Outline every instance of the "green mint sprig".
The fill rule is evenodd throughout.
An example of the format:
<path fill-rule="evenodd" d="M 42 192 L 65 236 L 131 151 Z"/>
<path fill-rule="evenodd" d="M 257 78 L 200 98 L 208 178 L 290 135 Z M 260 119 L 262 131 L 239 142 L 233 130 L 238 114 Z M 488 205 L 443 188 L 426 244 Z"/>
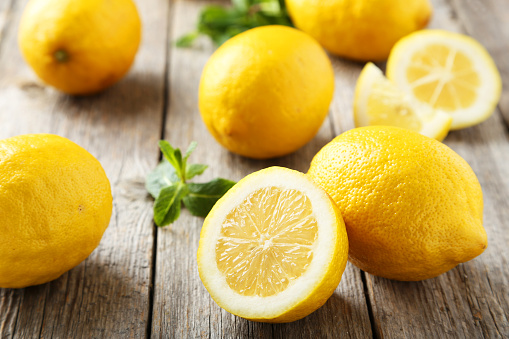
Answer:
<path fill-rule="evenodd" d="M 182 202 L 191 214 L 196 216 L 205 217 L 214 205 L 229 189 L 235 185 L 235 182 L 226 179 L 218 178 L 206 183 L 188 183 L 187 181 L 204 172 L 208 166 L 201 164 L 188 164 L 188 158 L 197 146 L 196 142 L 192 142 L 183 156 L 179 148 L 173 148 L 169 142 L 161 140 L 159 146 L 163 155 L 163 159 L 153 171 L 147 175 L 145 186 L 147 190 L 155 199 L 154 208 L 154 220 L 157 226 L 165 226 L 170 224 L 177 220 L 180 215 Z"/>
<path fill-rule="evenodd" d="M 189 33 L 179 38 L 176 42 L 176 47 L 190 47 L 196 38 L 201 35 L 209 36 L 218 47 L 231 37 L 252 28 L 267 25 L 282 25 L 294 27 L 288 15 L 284 0 L 232 0 L 232 6 L 228 7 L 213 5 L 204 7 L 200 13 L 196 30 Z"/>

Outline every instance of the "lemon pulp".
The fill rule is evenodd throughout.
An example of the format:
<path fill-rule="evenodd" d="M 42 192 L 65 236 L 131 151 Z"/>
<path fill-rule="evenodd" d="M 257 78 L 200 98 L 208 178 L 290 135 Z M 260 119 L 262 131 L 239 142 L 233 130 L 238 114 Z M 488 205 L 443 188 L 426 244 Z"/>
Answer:
<path fill-rule="evenodd" d="M 447 111 L 454 111 L 458 109 L 470 107 L 476 101 L 478 89 L 481 83 L 480 79 L 470 59 L 462 52 L 449 46 L 438 44 L 432 44 L 414 54 L 411 60 L 407 73 L 407 80 L 414 90 L 415 96 L 420 100 L 429 104 L 433 107 Z"/>
<path fill-rule="evenodd" d="M 300 191 L 293 189 L 283 189 L 272 186 L 259 189 L 250 194 L 242 203 L 229 212 L 221 227 L 221 235 L 216 245 L 216 262 L 219 270 L 223 273 L 230 288 L 241 295 L 265 297 L 275 295 L 286 289 L 289 284 L 303 274 L 313 259 L 313 246 L 318 236 L 318 227 L 309 198 Z"/>

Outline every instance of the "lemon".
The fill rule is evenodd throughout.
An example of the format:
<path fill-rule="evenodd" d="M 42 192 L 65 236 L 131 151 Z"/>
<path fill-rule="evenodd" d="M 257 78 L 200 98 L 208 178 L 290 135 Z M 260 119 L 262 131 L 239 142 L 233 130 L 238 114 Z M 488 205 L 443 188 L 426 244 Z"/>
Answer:
<path fill-rule="evenodd" d="M 349 260 L 364 271 L 386 278 L 407 281 L 421 280 L 435 277 L 481 254 L 487 246 L 487 236 L 482 224 L 483 202 L 481 187 L 472 169 L 461 157 L 444 144 L 410 130 L 386 126 L 371 126 L 353 129 L 338 136 L 320 150 L 312 160 L 308 174 L 312 179 L 327 191 L 337 204 L 345 221 L 350 244 Z"/>
<path fill-rule="evenodd" d="M 387 125 L 410 129 L 440 141 L 444 139 L 448 132 L 451 124 L 452 118 L 446 113 L 431 108 L 412 101 L 409 96 L 400 90 L 388 80 L 384 76 L 381 70 L 372 63 L 367 63 L 361 73 L 357 82 L 353 109 L 354 115 L 355 126 L 359 127 L 375 125 Z"/>
<path fill-rule="evenodd" d="M 286 0 L 288 11 L 296 27 L 311 35 L 323 46 L 332 53 L 344 57 L 363 61 L 374 60 L 386 60 L 394 44 L 402 37 L 426 26 L 432 13 L 432 6 L 428 0 Z"/>
<path fill-rule="evenodd" d="M 429 106 L 447 112 L 453 119 L 451 129 L 459 129 L 475 125 L 487 119 L 493 112 L 500 98 L 501 92 L 501 78 L 496 66 L 488 52 L 475 40 L 465 35 L 439 30 L 424 30 L 412 34 L 397 43 L 391 53 L 387 63 L 387 77 L 401 89 L 416 100 Z"/>
<path fill-rule="evenodd" d="M 117 82 L 129 69 L 135 57 L 141 38 L 141 22 L 136 8 L 132 0 L 30 0 L 24 10 L 20 24 L 18 40 L 23 56 L 39 77 L 46 83 L 68 94 L 81 95 L 97 92 Z"/>
<path fill-rule="evenodd" d="M 295 29 L 283 26 L 264 26 L 249 30 L 234 37 L 221 46 L 210 58 L 202 73 L 199 89 L 199 107 L 203 121 L 216 140 L 230 151 L 250 158 L 270 158 L 288 154 L 300 148 L 314 137 L 326 117 L 333 93 L 334 76 L 331 64 L 325 52 L 317 42 L 306 34 Z"/>
<path fill-rule="evenodd" d="M 339 283 L 346 264 L 348 253 L 348 239 L 343 221 L 334 203 L 327 194 L 304 174 L 286 168 L 272 167 L 254 173 L 241 180 L 218 201 L 205 220 L 201 233 L 197 258 L 200 277 L 203 283 L 217 304 L 232 314 L 255 321 L 272 322 L 290 322 L 304 317 L 323 305 L 332 294 Z"/>
<path fill-rule="evenodd" d="M 110 184 L 100 163 L 88 152 L 68 139 L 51 134 L 31 134 L 0 140 L 0 252 L 0 288 L 20 288 L 44 283 L 55 279 L 81 262 L 97 247 L 104 232 L 108 225 L 112 211 L 112 198 Z"/>

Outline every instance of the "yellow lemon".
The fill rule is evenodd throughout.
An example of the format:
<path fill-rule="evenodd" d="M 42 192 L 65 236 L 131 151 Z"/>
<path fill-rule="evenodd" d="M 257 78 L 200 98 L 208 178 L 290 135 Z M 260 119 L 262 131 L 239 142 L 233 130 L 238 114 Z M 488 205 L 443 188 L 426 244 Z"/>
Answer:
<path fill-rule="evenodd" d="M 387 77 L 402 90 L 417 101 L 436 109 L 444 111 L 452 117 L 451 129 L 460 129 L 477 124 L 487 119 L 493 112 L 500 98 L 502 84 L 500 75 L 490 55 L 477 41 L 465 35 L 439 30 L 425 30 L 409 35 L 397 43 L 391 53 L 387 63 Z"/>
<path fill-rule="evenodd" d="M 375 275 L 396 280 L 411 281 L 433 278 L 481 254 L 487 246 L 487 236 L 482 225 L 483 203 L 481 187 L 473 171 L 463 159 L 444 144 L 410 130 L 386 126 L 374 126 L 357 128 L 341 134 L 319 151 L 312 161 L 308 174 L 312 179 L 327 191 L 337 204 L 345 221 L 350 244 L 349 260 L 363 270 Z"/>
<path fill-rule="evenodd" d="M 112 196 L 109 182 L 101 165 L 90 153 L 69 140 L 55 135 L 45 134 L 31 134 L 0 140 L 0 252 L 0 288 L 20 288 L 44 283 L 55 279 L 81 262 L 96 248 L 109 222 L 112 211 Z"/>
<path fill-rule="evenodd" d="M 24 57 L 35 72 L 44 82 L 68 94 L 81 95 L 97 92 L 117 82 L 129 69 L 135 57 L 141 38 L 141 22 L 136 8 L 132 0 L 30 0 L 23 13 L 19 29 L 19 44 Z"/>
<path fill-rule="evenodd" d="M 422 105 L 414 101 L 405 93 L 400 90 L 385 77 L 380 69 L 371 63 L 367 63 L 360 75 L 356 85 L 353 109 L 355 125 L 357 127 L 380 125 L 396 126 L 413 130 L 429 137 L 434 138 L 440 141 L 445 138 L 451 125 L 452 119 L 448 114 L 441 111 L 432 109 L 431 107 Z"/>
<path fill-rule="evenodd" d="M 242 33 L 227 41 L 211 56 L 202 73 L 199 90 L 199 106 L 202 118 L 209 131 L 219 143 L 234 153 L 253 158 L 270 158 L 288 154 L 301 147 L 313 138 L 326 117 L 333 93 L 334 76 L 331 64 L 326 54 L 319 44 L 306 34 L 295 29 L 283 26 L 262 26 Z"/>
<path fill-rule="evenodd" d="M 306 32 L 318 40 L 321 45 L 334 54 L 348 58 L 365 61 L 372 60 L 386 60 L 394 44 L 402 37 L 426 26 L 432 13 L 432 6 L 428 0 L 286 0 L 289 13 L 296 27 Z"/>
<path fill-rule="evenodd" d="M 339 283 L 346 264 L 348 253 L 348 240 L 343 220 L 336 206 L 327 194 L 304 174 L 286 168 L 272 167 L 254 173 L 241 180 L 218 201 L 205 220 L 201 233 L 197 258 L 200 277 L 203 283 L 217 304 L 232 314 L 255 321 L 272 322 L 290 322 L 304 317 L 323 305 L 332 294 Z"/>

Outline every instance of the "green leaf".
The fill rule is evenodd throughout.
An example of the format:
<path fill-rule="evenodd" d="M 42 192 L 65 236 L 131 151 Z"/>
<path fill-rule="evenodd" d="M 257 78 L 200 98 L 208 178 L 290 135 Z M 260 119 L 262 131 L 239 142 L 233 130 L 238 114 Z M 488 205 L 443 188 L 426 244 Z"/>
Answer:
<path fill-rule="evenodd" d="M 237 9 L 237 10 L 246 11 L 249 9 L 250 5 L 251 5 L 249 0 L 232 0 L 232 3 L 233 7 Z"/>
<path fill-rule="evenodd" d="M 204 217 L 208 214 L 214 205 L 229 189 L 235 185 L 235 182 L 221 178 L 217 178 L 207 183 L 188 183 L 188 195 L 183 200 L 186 207 L 193 215 Z"/>
<path fill-rule="evenodd" d="M 161 190 L 166 187 L 170 186 L 179 181 L 179 179 L 173 166 L 164 158 L 163 159 L 152 172 L 149 173 L 146 178 L 145 186 L 147 190 L 152 196 L 155 200 L 159 195 Z"/>
<path fill-rule="evenodd" d="M 189 157 L 196 148 L 197 147 L 197 143 L 196 141 L 192 141 L 188 147 L 184 156 L 184 162 L 186 162 Z"/>
<path fill-rule="evenodd" d="M 293 26 L 286 9 L 284 0 L 232 0 L 232 7 L 224 7 L 216 5 L 205 6 L 200 13 L 196 31 L 188 34 L 181 38 L 178 42 L 182 40 L 181 46 L 189 46 L 198 33 L 208 36 L 216 45 L 220 45 L 230 38 L 240 33 L 252 28 L 265 25 L 280 25 Z"/>
<path fill-rule="evenodd" d="M 169 142 L 165 141 L 166 140 L 162 140 L 159 142 L 159 146 L 161 150 L 163 155 L 174 168 L 179 178 L 183 181 L 183 177 L 182 168 L 183 166 L 182 161 L 182 157 L 180 149 L 174 149 Z"/>
<path fill-rule="evenodd" d="M 198 38 L 200 34 L 198 31 L 194 31 L 184 35 L 177 39 L 177 40 L 175 43 L 176 46 L 181 48 L 186 47 L 191 47 L 196 38 Z"/>
<path fill-rule="evenodd" d="M 186 180 L 187 180 L 191 179 L 197 175 L 201 175 L 208 167 L 207 165 L 199 164 L 191 164 L 186 167 L 186 175 L 185 173 Z"/>
<path fill-rule="evenodd" d="M 172 223 L 179 217 L 180 213 L 182 199 L 188 194 L 188 190 L 187 186 L 181 182 L 177 182 L 171 186 L 163 188 L 160 193 L 155 202 L 154 207 L 154 220 L 159 227 L 168 225 Z"/>

